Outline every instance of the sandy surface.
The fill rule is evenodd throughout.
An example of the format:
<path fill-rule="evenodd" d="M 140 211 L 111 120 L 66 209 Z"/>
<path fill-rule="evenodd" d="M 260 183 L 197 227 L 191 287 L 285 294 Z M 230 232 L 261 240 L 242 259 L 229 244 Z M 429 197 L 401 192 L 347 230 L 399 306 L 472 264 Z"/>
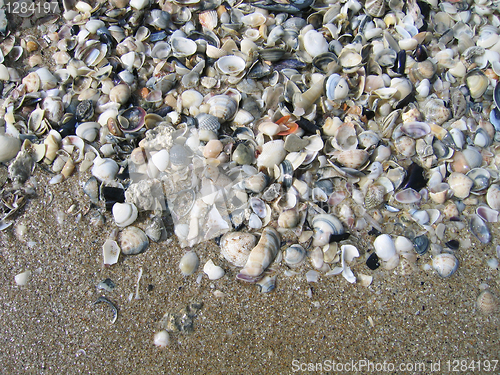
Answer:
<path fill-rule="evenodd" d="M 1 373 L 100 373 L 105 374 L 212 373 L 291 373 L 309 363 L 348 363 L 361 361 L 390 362 L 396 366 L 423 363 L 427 370 L 407 373 L 430 373 L 430 365 L 440 362 L 442 374 L 454 360 L 481 361 L 499 359 L 499 314 L 484 316 L 474 307 L 480 284 L 487 283 L 495 294 L 499 295 L 498 270 L 487 267 L 486 260 L 494 256 L 498 236 L 488 245 L 481 248 L 473 237 L 471 248 L 457 251 L 462 266 L 450 279 L 442 279 L 433 271 L 425 271 L 420 268 L 431 260 L 428 254 L 418 260 L 419 269 L 409 276 L 396 275 L 394 271 L 370 271 L 361 259 L 353 264 L 353 271 L 374 275 L 374 282 L 368 287 L 348 284 L 341 276 L 322 276 L 317 284 L 308 284 L 304 273 L 312 267 L 308 264 L 298 270 L 299 275 L 284 277 L 284 265 L 277 268 L 278 282 L 276 290 L 268 294 L 259 293 L 258 287 L 235 281 L 235 269 L 218 257 L 218 248 L 212 241 L 195 247 L 203 265 L 210 257 L 228 271 L 221 280 L 209 281 L 205 276 L 198 285 L 196 275 L 184 278 L 178 270 L 178 263 L 184 251 L 176 245 L 176 239 L 152 245 L 143 254 L 121 258 L 118 264 L 104 268 L 100 248 L 114 225 L 109 212 L 105 226 L 99 227 L 90 224 L 90 212 L 77 223 L 73 214 L 66 214 L 62 225 L 56 219 L 73 204 L 84 210 L 90 203 L 79 186 L 89 177 L 89 172 L 75 175 L 59 185 L 47 185 L 48 173 L 38 170 L 34 177 L 39 183 L 36 194 L 16 216 L 14 226 L 0 233 L 0 273 L 2 289 L 0 296 L 0 337 L 4 343 L 0 358 Z M 153 345 L 153 335 L 160 329 L 159 322 L 165 312 L 176 312 L 195 300 L 204 304 L 194 321 L 193 334 L 170 333 L 170 346 L 162 350 Z M 119 307 L 119 316 L 115 323 L 111 325 L 111 310 L 103 304 L 92 305 L 100 295 L 105 295 Z M 31 281 L 24 287 L 15 286 L 14 275 L 29 269 L 33 274 Z M 95 289 L 98 283 L 109 276 L 117 286 L 111 293 Z M 140 299 L 129 301 L 129 294 L 134 292 L 140 267 L 144 273 L 139 287 Z M 149 221 L 144 212 L 137 224 L 144 227 Z M 28 230 L 24 235 L 16 229 L 24 224 Z M 223 292 L 225 297 L 215 297 L 214 290 Z M 354 373 L 369 373 L 356 367 Z M 461 373 L 487 373 L 467 370 Z M 307 296 L 311 287 L 312 297 Z"/>

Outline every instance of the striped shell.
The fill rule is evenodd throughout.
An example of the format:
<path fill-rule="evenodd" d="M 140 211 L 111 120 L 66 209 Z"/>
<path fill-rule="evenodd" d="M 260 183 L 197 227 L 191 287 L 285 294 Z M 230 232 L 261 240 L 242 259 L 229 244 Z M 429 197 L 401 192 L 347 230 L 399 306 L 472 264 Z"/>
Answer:
<path fill-rule="evenodd" d="M 209 114 L 210 114 L 218 118 L 220 122 L 224 122 L 232 120 L 236 114 L 238 107 L 238 102 L 233 98 L 227 95 L 216 95 L 208 100 L 207 103 L 210 107 Z"/>
<path fill-rule="evenodd" d="M 365 3 L 365 9 L 368 14 L 373 17 L 380 17 L 384 15 L 385 11 L 385 0 L 367 0 Z"/>

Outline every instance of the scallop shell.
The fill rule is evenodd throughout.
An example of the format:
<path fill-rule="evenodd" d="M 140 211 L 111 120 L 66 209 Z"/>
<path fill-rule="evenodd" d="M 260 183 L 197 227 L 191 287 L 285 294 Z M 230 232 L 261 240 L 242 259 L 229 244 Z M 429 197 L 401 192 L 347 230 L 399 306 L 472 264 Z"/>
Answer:
<path fill-rule="evenodd" d="M 204 113 L 201 113 L 196 116 L 196 119 L 198 123 L 198 128 L 202 130 L 207 130 L 211 131 L 216 132 L 220 129 L 220 123 L 217 117 L 213 115 Z"/>
<path fill-rule="evenodd" d="M 128 255 L 133 255 L 138 254 L 144 252 L 149 245 L 149 240 L 145 233 L 140 229 L 133 226 L 129 226 L 122 231 L 119 236 L 119 244 L 123 254 Z"/>
<path fill-rule="evenodd" d="M 455 273 L 459 266 L 459 262 L 457 258 L 453 254 L 449 253 L 442 253 L 437 255 L 433 258 L 432 265 L 434 269 L 435 269 L 439 276 L 445 278 L 449 277 Z"/>
<path fill-rule="evenodd" d="M 257 243 L 257 240 L 254 234 L 243 232 L 228 232 L 222 236 L 220 241 L 221 255 L 230 263 L 238 267 L 243 267 L 247 261 L 250 253 Z"/>

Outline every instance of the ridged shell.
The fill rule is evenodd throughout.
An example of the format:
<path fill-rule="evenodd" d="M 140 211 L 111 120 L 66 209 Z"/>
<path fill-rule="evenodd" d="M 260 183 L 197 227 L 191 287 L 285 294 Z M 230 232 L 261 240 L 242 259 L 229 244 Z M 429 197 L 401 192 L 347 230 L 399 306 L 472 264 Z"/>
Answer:
<path fill-rule="evenodd" d="M 141 253 L 145 251 L 149 244 L 149 240 L 145 233 L 140 229 L 136 227 L 130 226 L 123 230 L 120 234 L 119 239 L 119 244 L 123 254 L 128 255 L 133 255 Z"/>
<path fill-rule="evenodd" d="M 483 290 L 479 295 L 476 302 L 476 305 L 479 311 L 486 315 L 489 315 L 497 311 L 498 311 L 498 301 L 496 297 L 488 290 Z"/>
<path fill-rule="evenodd" d="M 209 114 L 210 114 L 218 118 L 220 122 L 224 122 L 232 120 L 236 114 L 238 107 L 238 102 L 233 98 L 227 95 L 216 95 L 209 99 L 207 103 L 210 107 Z"/>
<path fill-rule="evenodd" d="M 202 130 L 208 130 L 216 132 L 220 129 L 220 123 L 217 117 L 213 115 L 204 113 L 201 113 L 196 116 L 196 120 L 198 121 L 198 128 Z"/>
<path fill-rule="evenodd" d="M 368 14 L 373 17 L 381 17 L 384 15 L 385 11 L 385 0 L 367 0 L 365 3 L 365 9 L 367 13 Z"/>
<path fill-rule="evenodd" d="M 242 232 L 229 232 L 224 234 L 220 241 L 221 255 L 230 263 L 238 267 L 243 267 L 247 261 L 251 251 L 255 246 L 257 242 L 256 236 L 250 233 Z"/>
<path fill-rule="evenodd" d="M 368 210 L 370 210 L 378 207 L 385 202 L 384 197 L 386 193 L 386 189 L 383 185 L 376 183 L 369 185 L 366 193 L 364 201 L 365 207 Z"/>
<path fill-rule="evenodd" d="M 459 266 L 459 262 L 457 258 L 453 254 L 449 253 L 441 253 L 434 257 L 432 263 L 433 268 L 435 269 L 439 276 L 445 278 L 449 277 L 455 273 Z"/>

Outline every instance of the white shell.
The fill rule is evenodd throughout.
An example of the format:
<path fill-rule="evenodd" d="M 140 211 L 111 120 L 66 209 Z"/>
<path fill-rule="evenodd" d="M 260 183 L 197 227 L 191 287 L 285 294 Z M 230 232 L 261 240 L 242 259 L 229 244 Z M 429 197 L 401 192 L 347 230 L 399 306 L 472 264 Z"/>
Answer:
<path fill-rule="evenodd" d="M 196 270 L 198 267 L 199 263 L 199 259 L 197 255 L 194 251 L 189 251 L 184 254 L 179 263 L 179 268 L 184 276 L 188 276 L 193 274 Z"/>
<path fill-rule="evenodd" d="M 18 286 L 23 286 L 27 284 L 30 281 L 31 277 L 31 271 L 28 270 L 14 276 L 15 280 L 15 281 Z"/>
<path fill-rule="evenodd" d="M 91 171 L 93 176 L 94 176 L 100 181 L 109 181 L 114 180 L 119 169 L 118 165 L 114 160 L 107 158 L 94 158 L 94 164 Z"/>
<path fill-rule="evenodd" d="M 457 258 L 453 254 L 447 253 L 441 253 L 434 257 L 432 262 L 432 266 L 441 277 L 446 278 L 451 276 L 458 268 L 459 263 Z"/>
<path fill-rule="evenodd" d="M 118 261 L 121 250 L 117 242 L 113 240 L 109 239 L 107 239 L 103 245 L 103 259 L 104 265 L 109 265 L 116 264 Z"/>
<path fill-rule="evenodd" d="M 306 52 L 314 58 L 320 54 L 328 52 L 328 44 L 325 38 L 322 34 L 315 30 L 309 30 L 303 37 L 304 46 L 306 50 Z"/>
<path fill-rule="evenodd" d="M 471 189 L 473 185 L 473 180 L 462 173 L 454 172 L 449 175 L 447 182 L 454 193 L 454 196 L 460 199 L 464 199 L 468 197 Z"/>
<path fill-rule="evenodd" d="M 223 277 L 225 273 L 223 269 L 220 267 L 215 265 L 212 260 L 209 260 L 204 266 L 203 270 L 205 274 L 209 277 L 210 280 L 215 280 L 219 279 Z"/>
<path fill-rule="evenodd" d="M 101 125 L 97 122 L 85 122 L 81 124 L 76 128 L 76 135 L 85 140 L 89 142 L 93 142 L 96 138 L 98 134 L 101 127 Z"/>
<path fill-rule="evenodd" d="M 179 57 L 185 57 L 193 55 L 197 49 L 197 43 L 192 40 L 187 38 L 179 37 L 171 37 L 171 43 L 173 51 L 174 56 Z"/>
<path fill-rule="evenodd" d="M 167 168 L 169 164 L 169 152 L 164 149 L 154 154 L 151 158 L 151 160 L 157 169 L 161 171 L 165 171 Z"/>
<path fill-rule="evenodd" d="M 284 148 L 284 140 L 274 140 L 269 142 L 268 142 L 263 145 L 261 154 L 257 157 L 257 167 L 263 167 L 272 168 L 276 165 L 279 165 L 285 158 L 287 154 L 286 150 Z"/>
<path fill-rule="evenodd" d="M 373 244 L 375 248 L 375 251 L 378 257 L 384 261 L 387 261 L 393 257 L 396 253 L 396 249 L 393 241 L 389 234 L 380 234 L 375 240 Z"/>
<path fill-rule="evenodd" d="M 160 348 L 164 348 L 170 344 L 170 339 L 169 334 L 165 329 L 154 334 L 154 345 L 160 347 Z"/>
<path fill-rule="evenodd" d="M 14 158 L 21 149 L 21 141 L 17 138 L 9 137 L 11 136 L 0 135 L 0 162 L 6 162 Z"/>
<path fill-rule="evenodd" d="M 286 249 L 284 253 L 284 260 L 287 265 L 291 267 L 296 267 L 303 263 L 304 260 L 306 255 L 306 251 L 302 246 L 298 244 L 294 244 Z"/>
<path fill-rule="evenodd" d="M 243 267 L 247 261 L 250 253 L 257 243 L 256 237 L 252 233 L 242 232 L 229 232 L 224 234 L 220 241 L 221 251 L 221 255 L 230 263 L 238 267 Z"/>
<path fill-rule="evenodd" d="M 241 57 L 234 55 L 228 55 L 219 58 L 215 64 L 218 69 L 219 69 L 221 73 L 229 75 L 237 75 L 244 70 L 246 66 L 246 62 Z"/>
<path fill-rule="evenodd" d="M 496 210 L 500 210 L 500 185 L 496 184 L 492 184 L 487 191 L 486 200 L 491 209 Z"/>
<path fill-rule="evenodd" d="M 488 315 L 498 311 L 498 301 L 496 297 L 488 290 L 483 290 L 479 295 L 477 299 L 476 304 L 477 307 L 483 314 Z"/>
<path fill-rule="evenodd" d="M 132 224 L 137 219 L 138 215 L 138 209 L 134 204 L 130 203 L 115 203 L 113 206 L 112 211 L 115 222 L 118 227 L 125 227 Z"/>

